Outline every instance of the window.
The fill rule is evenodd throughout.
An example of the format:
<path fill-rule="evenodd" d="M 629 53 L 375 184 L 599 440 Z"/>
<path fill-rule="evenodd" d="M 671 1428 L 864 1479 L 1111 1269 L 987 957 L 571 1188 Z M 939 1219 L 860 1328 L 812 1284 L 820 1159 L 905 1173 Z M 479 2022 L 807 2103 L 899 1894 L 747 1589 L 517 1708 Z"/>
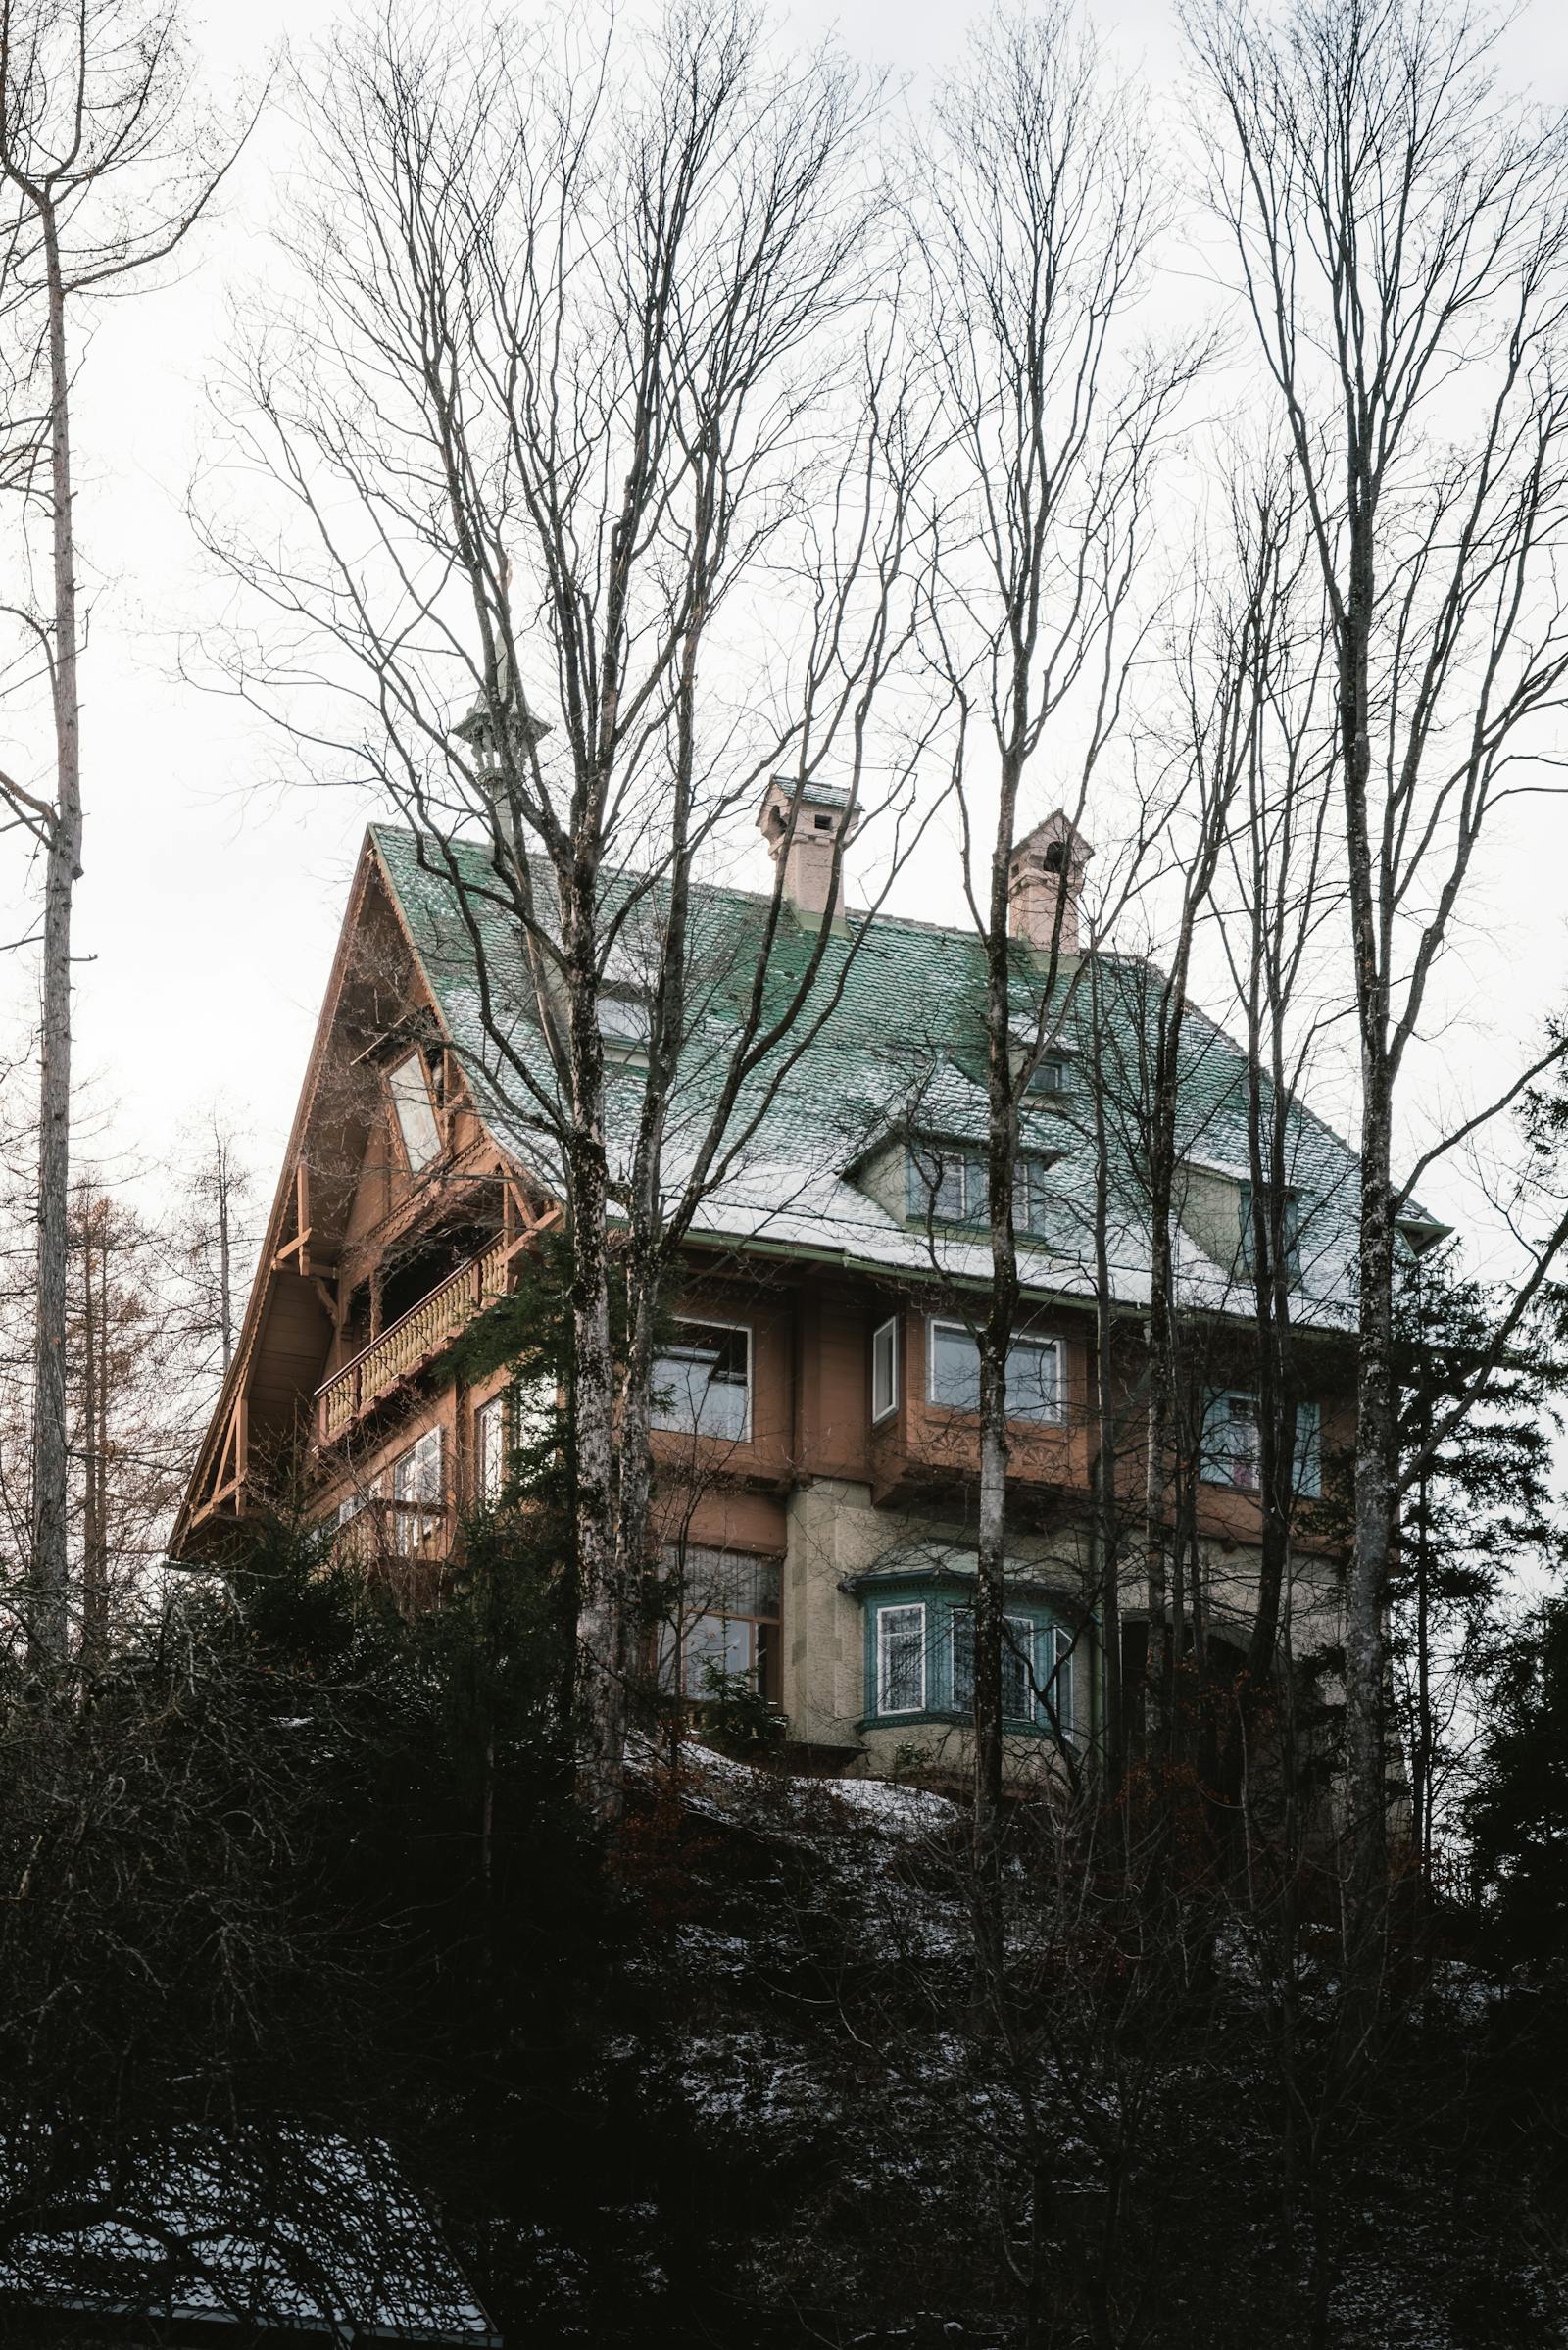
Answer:
<path fill-rule="evenodd" d="M 1060 1352 L 1056 1341 L 1024 1336 L 1014 1340 L 1006 1363 L 1008 1420 L 1054 1422 L 1061 1417 Z M 980 1368 L 977 1342 L 964 1326 L 932 1320 L 928 1324 L 928 1400 L 947 1408 L 974 1412 L 980 1407 Z"/>
<path fill-rule="evenodd" d="M 919 1715 L 960 1724 L 972 1715 L 974 1691 L 973 1578 L 963 1577 L 949 1591 L 938 1585 L 888 1584 L 879 1590 L 873 1580 L 866 1593 L 866 1716 L 872 1721 Z M 1074 1734 L 1073 1633 L 1054 1620 L 1047 1607 L 1009 1593 L 1002 1660 L 1003 1720 L 1012 1728 L 1065 1738 Z"/>
<path fill-rule="evenodd" d="M 1281 1221 L 1287 1278 L 1293 1282 L 1299 1279 L 1299 1241 L 1300 1211 L 1298 1197 L 1289 1189 L 1283 1198 Z M 1244 1182 L 1239 1188 L 1239 1211 L 1241 1231 L 1241 1258 L 1244 1270 L 1250 1274 L 1255 1271 L 1255 1232 L 1252 1185 Z M 1270 1215 L 1270 1199 L 1266 1191 L 1262 1200 L 1266 1228 Z"/>
<path fill-rule="evenodd" d="M 658 1678 L 663 1690 L 696 1699 L 714 1696 L 717 1678 L 748 1677 L 764 1696 L 775 1696 L 780 1570 L 778 1561 L 688 1544 L 663 1553 L 671 1596 L 659 1643 Z"/>
<path fill-rule="evenodd" d="M 1205 1418 L 1203 1472 L 1207 1481 L 1225 1484 L 1242 1491 L 1256 1491 L 1260 1481 L 1260 1432 L 1256 1396 L 1233 1392 L 1215 1398 Z"/>
<path fill-rule="evenodd" d="M 876 1713 L 882 1716 L 924 1709 L 926 1675 L 925 1635 L 926 1607 L 921 1603 L 885 1607 L 879 1612 L 876 1625 Z"/>
<path fill-rule="evenodd" d="M 391 1477 L 395 1547 L 404 1554 L 416 1553 L 426 1545 L 439 1528 L 442 1500 L 442 1431 L 433 1427 L 392 1464 Z"/>
<path fill-rule="evenodd" d="M 507 1474 L 506 1430 L 506 1397 L 498 1395 L 479 1407 L 474 1414 L 475 1499 L 484 1507 L 494 1507 L 501 1497 Z"/>
<path fill-rule="evenodd" d="M 651 1036 L 651 1004 L 646 995 L 634 991 L 607 990 L 600 993 L 598 1004 L 598 1022 L 602 1039 L 608 1051 L 618 1059 L 645 1059 Z"/>
<path fill-rule="evenodd" d="M 671 1340 L 659 1350 L 654 1363 L 652 1424 L 655 1428 L 745 1442 L 750 1435 L 750 1329 L 744 1326 L 677 1321 Z"/>
<path fill-rule="evenodd" d="M 990 1220 L 987 1163 L 977 1151 L 926 1145 L 910 1152 L 906 1209 L 911 1220 L 986 1227 Z M 1027 1232 L 1044 1232 L 1053 1198 L 1047 1183 L 1050 1158 L 1021 1153 L 1017 1161 L 1013 1210 L 1015 1229 Z"/>
<path fill-rule="evenodd" d="M 1054 1658 L 1054 1670 L 1045 1690 L 1045 1711 L 1048 1717 L 1054 1715 L 1054 1727 L 1066 1738 L 1074 1732 L 1074 1639 L 1070 1632 L 1057 1625 L 1050 1634 Z"/>
<path fill-rule="evenodd" d="M 1060 1353 L 1055 1342 L 1025 1337 L 1015 1340 L 1006 1358 L 1008 1419 L 1054 1422 L 1061 1416 Z"/>
<path fill-rule="evenodd" d="M 1036 1626 L 1033 1619 L 1009 1615 L 1004 1618 L 1002 1661 L 1002 1711 L 1004 1720 L 1033 1720 L 1035 1716 L 1035 1657 Z M 955 1711 L 972 1712 L 974 1696 L 974 1617 L 969 1608 L 952 1610 L 952 1703 Z M 1043 1638 L 1049 1639 L 1049 1631 L 1042 1627 Z"/>
<path fill-rule="evenodd" d="M 897 1317 L 890 1317 L 873 1331 L 871 1345 L 872 1423 L 876 1423 L 894 1411 L 899 1401 L 899 1325 Z"/>
<path fill-rule="evenodd" d="M 927 1391 L 929 1401 L 955 1410 L 978 1411 L 980 1403 L 980 1371 L 978 1347 L 972 1334 L 961 1325 L 931 1321 L 927 1328 L 928 1376 Z"/>
<path fill-rule="evenodd" d="M 1015 1192 L 1014 1222 L 1018 1230 L 1034 1234 L 1045 1233 L 1054 1196 L 1048 1187 L 1050 1160 L 1026 1155 L 1019 1159 Z"/>
<path fill-rule="evenodd" d="M 1041 1058 L 1029 1078 L 1027 1089 L 1031 1094 L 1059 1095 L 1069 1090 L 1069 1068 L 1065 1053 L 1048 1052 Z"/>
<path fill-rule="evenodd" d="M 429 1088 L 423 1054 L 416 1051 L 395 1066 L 388 1074 L 387 1082 L 402 1144 L 410 1170 L 417 1174 L 441 1152 L 441 1138 Z"/>
<path fill-rule="evenodd" d="M 959 1146 L 927 1143 L 909 1151 L 906 1211 L 913 1220 L 985 1225 L 989 1218 L 986 1166 L 978 1154 Z"/>
<path fill-rule="evenodd" d="M 1247 1392 L 1227 1392 L 1210 1395 L 1206 1401 L 1200 1446 L 1200 1475 L 1204 1482 L 1225 1485 L 1239 1491 L 1257 1492 L 1261 1483 L 1261 1436 L 1258 1397 Z M 1298 1402 L 1296 1409 L 1295 1491 L 1300 1496 L 1317 1497 L 1321 1491 L 1321 1444 L 1319 1407 L 1313 1402 Z"/>

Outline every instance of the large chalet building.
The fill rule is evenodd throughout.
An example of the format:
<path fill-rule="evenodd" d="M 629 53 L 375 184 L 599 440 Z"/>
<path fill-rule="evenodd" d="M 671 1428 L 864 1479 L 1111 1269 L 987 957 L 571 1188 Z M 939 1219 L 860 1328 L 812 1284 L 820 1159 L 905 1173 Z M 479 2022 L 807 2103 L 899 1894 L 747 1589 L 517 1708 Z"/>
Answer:
<path fill-rule="evenodd" d="M 656 1536 L 675 1594 L 648 1663 L 668 1689 L 701 1699 L 718 1673 L 749 1676 L 786 1714 L 795 1745 L 827 1769 L 878 1771 L 956 1760 L 969 1703 L 979 1374 L 971 1321 L 986 1285 L 981 951 L 973 930 L 828 907 L 833 841 L 847 824 L 842 794 L 809 793 L 792 830 L 775 785 L 759 819 L 785 870 L 783 929 L 771 952 L 787 978 L 830 923 L 805 1047 L 760 1106 L 748 1147 L 693 1226 L 659 1376 Z M 564 1213 L 553 1144 L 493 1048 L 499 1001 L 524 1042 L 537 1015 L 519 942 L 484 886 L 486 851 L 374 826 L 364 846 L 243 1332 L 174 1533 L 175 1556 L 214 1556 L 286 1448 L 304 1447 L 313 1509 L 366 1566 L 418 1585 L 503 1487 L 519 1396 L 503 1369 L 467 1385 L 450 1348 Z M 1078 953 L 1077 897 L 1089 845 L 1058 815 L 1019 845 L 1012 875 L 1021 1003 L 1029 1002 L 1063 890 L 1057 1017 L 1023 1109 L 1019 1220 L 1024 1302 L 1010 1371 L 1007 1706 L 1019 1758 L 1094 1741 L 1101 1705 L 1095 1487 L 1097 1263 L 1109 1266 L 1109 1329 L 1125 1333 L 1121 1477 L 1133 1525 L 1143 1476 L 1136 1346 L 1150 1288 L 1146 1221 L 1140 1217 L 1136 1092 L 1148 965 Z M 1222 1032 L 1195 1018 L 1184 1033 L 1178 1281 L 1206 1353 L 1202 1456 L 1189 1535 L 1208 1639 L 1244 1648 L 1257 1572 L 1257 1422 L 1250 1379 L 1248 1062 Z M 1301 1390 L 1298 1485 L 1308 1503 L 1346 1417 L 1356 1172 L 1350 1151 L 1301 1106 L 1289 1108 L 1293 1309 Z M 700 891 L 695 951 L 709 976 L 706 1018 L 722 1024 L 725 972 L 750 982 L 768 901 L 753 892 Z M 1306 1509 L 1294 1551 L 1294 1638 L 1333 1640 L 1337 1586 L 1333 1548 Z M 605 987 L 603 1026 L 614 1099 L 633 1100 L 647 1026 L 629 950 Z M 1142 1633 L 1132 1588 L 1123 1634 L 1134 1664 Z"/>

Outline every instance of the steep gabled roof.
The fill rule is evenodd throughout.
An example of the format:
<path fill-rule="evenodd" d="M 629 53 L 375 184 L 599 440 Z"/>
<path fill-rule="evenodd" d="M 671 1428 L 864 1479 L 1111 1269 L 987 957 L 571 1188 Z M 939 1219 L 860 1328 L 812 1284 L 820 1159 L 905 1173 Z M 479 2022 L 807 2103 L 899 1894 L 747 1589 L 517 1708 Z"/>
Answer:
<path fill-rule="evenodd" d="M 869 1151 L 896 1132 L 930 1133 L 979 1147 L 985 1140 L 982 948 L 972 929 L 853 913 L 829 936 L 801 1027 L 743 1093 L 739 1123 L 756 1130 L 695 1220 L 694 1237 L 885 1273 L 986 1281 L 990 1252 L 984 1239 L 910 1228 L 854 1178 Z M 544 1106 L 553 1087 L 518 930 L 484 848 L 469 842 L 423 845 L 407 831 L 376 825 L 370 837 L 446 1032 L 498 1146 L 550 1189 L 561 1184 L 558 1154 Z M 694 892 L 692 933 L 699 1017 L 672 1102 L 667 1163 L 674 1181 L 713 1101 L 714 1080 L 765 944 L 766 896 L 707 885 Z M 1149 1003 L 1158 975 L 1133 957 L 1098 957 L 1105 1087 L 1125 1100 L 1125 1115 L 1109 1119 L 1115 1163 L 1111 1278 L 1119 1301 L 1135 1306 L 1148 1300 L 1149 1251 L 1141 1215 L 1136 1108 Z M 1290 1172 L 1302 1226 L 1298 1318 L 1343 1327 L 1351 1314 L 1356 1159 L 1348 1145 L 1302 1106 L 1287 1109 Z M 1093 1294 L 1094 1146 L 1084 1111 L 1089 1060 L 1081 1051 L 1076 1100 L 1023 1108 L 1024 1146 L 1053 1153 L 1049 1229 L 1019 1241 L 1025 1288 L 1040 1297 Z M 1197 1013 L 1185 1027 L 1180 1089 L 1183 1157 L 1244 1176 L 1248 1157 L 1249 1062 L 1240 1046 Z M 1186 1233 L 1178 1238 L 1178 1271 L 1188 1302 L 1214 1311 L 1241 1308 L 1233 1269 L 1212 1261 Z M 768 963 L 768 1001 L 782 1004 L 808 967 L 817 928 L 785 907 Z M 1083 1045 L 1088 994 L 1076 957 L 1065 966 L 1047 1026 Z M 612 1149 L 627 1147 L 642 1078 L 633 1067 L 610 1074 Z M 1018 1010 L 1032 1022 L 1039 1010 L 1031 957 L 1020 955 Z M 617 983 L 636 985 L 636 922 L 620 940 Z M 657 925 L 659 893 L 648 892 L 639 918 Z M 497 1031 L 527 1073 L 511 1069 Z"/>

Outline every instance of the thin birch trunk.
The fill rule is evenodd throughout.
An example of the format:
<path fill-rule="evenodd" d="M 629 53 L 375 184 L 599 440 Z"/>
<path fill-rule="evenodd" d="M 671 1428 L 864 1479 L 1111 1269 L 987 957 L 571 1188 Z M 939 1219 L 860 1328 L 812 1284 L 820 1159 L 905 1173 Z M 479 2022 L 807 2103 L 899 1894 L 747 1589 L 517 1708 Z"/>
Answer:
<path fill-rule="evenodd" d="M 36 1594 L 28 1646 L 36 1664 L 62 1664 L 69 1644 L 68 1455 L 66 1382 L 67 1273 L 72 1071 L 71 965 L 74 888 L 80 871 L 82 817 L 80 799 L 76 581 L 74 532 L 65 287 L 55 214 L 47 205 L 41 216 L 47 301 L 53 625 L 53 705 L 56 757 L 56 800 L 48 829 L 43 932 L 33 1428 L 32 1576 Z"/>

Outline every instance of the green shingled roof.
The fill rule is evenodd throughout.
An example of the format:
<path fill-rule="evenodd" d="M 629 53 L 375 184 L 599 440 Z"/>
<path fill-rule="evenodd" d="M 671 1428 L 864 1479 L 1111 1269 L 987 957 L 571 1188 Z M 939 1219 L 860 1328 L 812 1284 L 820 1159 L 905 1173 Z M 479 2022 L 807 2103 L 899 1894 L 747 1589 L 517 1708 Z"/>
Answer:
<path fill-rule="evenodd" d="M 822 1023 L 794 1067 L 752 1082 L 740 1114 L 760 1117 L 745 1152 L 699 1215 L 696 1232 L 751 1248 L 823 1256 L 893 1274 L 941 1271 L 956 1280 L 984 1280 L 990 1259 L 983 1237 L 928 1233 L 870 1197 L 859 1171 L 879 1141 L 905 1130 L 984 1142 L 983 955 L 974 931 L 854 913 L 828 941 L 807 1018 Z M 497 1144 L 553 1189 L 561 1178 L 547 1108 L 554 1089 L 517 929 L 485 850 L 477 844 L 422 842 L 397 828 L 374 826 L 371 838 L 447 1031 Z M 1093 1176 L 1086 1042 L 1091 974 L 1073 962 L 1063 974 L 1049 1023 L 1077 1048 L 1068 1095 L 1024 1106 L 1025 1146 L 1053 1152 L 1049 1229 L 1019 1245 L 1025 1284 L 1037 1295 L 1084 1295 L 1093 1289 Z M 671 1106 L 668 1165 L 676 1181 L 712 1103 L 714 1081 L 762 951 L 768 901 L 759 894 L 703 885 L 694 893 L 692 977 L 697 1025 Z M 1134 957 L 1102 956 L 1093 975 L 1103 1009 L 1102 1064 L 1114 1172 L 1113 1286 L 1119 1298 L 1135 1305 L 1149 1294 L 1138 1125 L 1149 1004 L 1159 977 Z M 1290 1176 L 1302 1218 L 1299 1318 L 1342 1324 L 1349 1317 L 1354 1260 L 1355 1157 L 1345 1144 L 1301 1105 L 1288 1110 Z M 1192 1165 L 1231 1179 L 1245 1179 L 1248 1157 L 1246 1055 L 1219 1028 L 1197 1014 L 1185 1026 L 1180 1088 L 1182 1151 Z M 614 987 L 636 990 L 643 943 L 659 919 L 659 896 L 628 875 L 612 886 L 625 925 L 606 976 Z M 1231 1267 L 1214 1261 L 1187 1231 L 1179 1239 L 1179 1277 L 1193 1304 L 1249 1311 Z M 767 1001 L 781 1004 L 808 968 L 816 934 L 785 908 L 767 970 Z M 642 1080 L 626 1066 L 611 1077 L 612 1151 L 628 1147 Z M 1039 981 L 1028 952 L 1020 952 L 1014 1016 L 1036 1018 Z"/>

